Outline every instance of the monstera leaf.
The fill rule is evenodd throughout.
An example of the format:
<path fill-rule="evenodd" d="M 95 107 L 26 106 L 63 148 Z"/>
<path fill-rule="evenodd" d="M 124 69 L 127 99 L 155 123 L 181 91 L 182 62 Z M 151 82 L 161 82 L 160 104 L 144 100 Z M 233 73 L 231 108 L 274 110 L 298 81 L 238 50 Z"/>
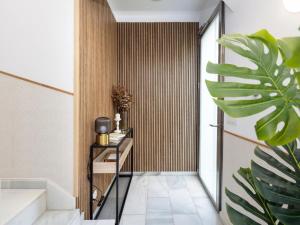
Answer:
<path fill-rule="evenodd" d="M 277 158 L 262 150 L 258 146 L 255 150 L 255 155 L 260 159 L 265 162 L 265 165 L 269 165 L 269 169 L 261 166 L 253 160 L 251 164 L 251 169 L 245 169 L 241 168 L 238 172 L 241 177 L 248 183 L 246 184 L 235 176 L 233 176 L 235 180 L 246 192 L 262 209 L 259 209 L 244 199 L 226 189 L 226 195 L 232 202 L 241 207 L 249 213 L 265 222 L 269 225 L 281 224 L 288 225 L 300 225 L 300 151 L 297 147 L 297 142 L 295 141 L 280 148 L 270 146 L 271 150 L 279 157 Z M 260 224 L 227 204 L 227 211 L 230 219 L 233 225 L 245 225 Z"/>
<path fill-rule="evenodd" d="M 242 79 L 244 81 L 230 82 L 218 82 L 206 81 L 210 93 L 214 98 L 215 103 L 226 113 L 232 117 L 245 117 L 257 114 L 269 109 L 264 115 L 256 124 L 256 131 L 258 139 L 265 141 L 274 146 L 283 145 L 288 143 L 300 136 L 300 119 L 297 113 L 300 105 L 300 93 L 298 85 L 295 78 L 297 74 L 296 66 L 298 68 L 297 57 L 300 53 L 292 49 L 300 42 L 300 38 L 277 40 L 269 34 L 265 29 L 253 35 L 247 36 L 238 34 L 223 36 L 219 41 L 220 44 L 247 59 L 254 64 L 256 68 L 241 67 L 229 64 L 218 64 L 208 63 L 207 68 L 207 72 L 224 76 Z"/>
<path fill-rule="evenodd" d="M 271 211 L 272 214 L 282 223 L 286 225 L 299 225 L 300 223 L 300 151 L 297 147 L 297 142 L 295 141 L 290 144 L 283 146 L 283 150 L 274 146 L 272 149 L 286 164 L 284 164 L 269 154 L 268 154 L 257 147 L 255 151 L 256 156 L 268 164 L 272 169 L 267 169 L 257 164 L 256 162 L 252 161 L 251 167 L 254 184 L 260 195 L 267 200 L 267 205 Z M 279 170 L 284 176 L 280 175 L 274 171 Z"/>
<path fill-rule="evenodd" d="M 298 37 L 291 37 L 287 38 L 284 38 L 278 41 L 279 46 L 282 52 L 285 57 L 285 64 L 290 67 L 293 68 L 300 68 L 300 38 Z"/>
<path fill-rule="evenodd" d="M 248 212 L 253 215 L 267 223 L 269 225 L 275 225 L 277 219 L 271 214 L 269 206 L 268 207 L 267 202 L 262 196 L 256 188 L 252 174 L 251 169 L 247 168 L 241 168 L 238 173 L 244 180 L 247 184 L 247 185 L 241 180 L 234 175 L 233 176 L 234 180 L 248 193 L 248 195 L 264 210 L 262 211 L 248 202 L 248 201 L 226 189 L 225 191 L 227 196 L 232 202 L 241 207 Z M 227 212 L 230 219 L 233 225 L 260 225 L 252 219 L 245 215 L 241 213 L 229 205 L 227 203 Z"/>
<path fill-rule="evenodd" d="M 290 37 L 288 38 L 284 38 L 280 40 L 278 40 L 278 43 L 282 52 L 285 56 L 286 59 L 284 64 L 292 68 L 295 68 L 296 73 L 295 74 L 299 85 L 300 83 L 300 38 L 298 37 Z"/>

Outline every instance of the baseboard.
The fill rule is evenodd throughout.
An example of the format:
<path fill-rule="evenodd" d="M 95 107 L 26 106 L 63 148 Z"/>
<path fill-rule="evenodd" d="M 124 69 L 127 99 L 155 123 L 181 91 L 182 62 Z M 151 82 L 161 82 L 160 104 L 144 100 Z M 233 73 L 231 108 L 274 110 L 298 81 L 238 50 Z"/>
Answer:
<path fill-rule="evenodd" d="M 134 172 L 133 175 L 136 176 L 193 176 L 197 175 L 197 172 L 183 171 L 177 172 L 171 171 L 169 172 Z"/>

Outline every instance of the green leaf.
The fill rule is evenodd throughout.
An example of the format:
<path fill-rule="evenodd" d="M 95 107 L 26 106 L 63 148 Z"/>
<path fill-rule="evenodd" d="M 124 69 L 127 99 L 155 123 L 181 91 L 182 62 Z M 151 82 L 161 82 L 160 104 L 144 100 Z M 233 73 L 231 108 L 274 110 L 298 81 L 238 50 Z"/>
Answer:
<path fill-rule="evenodd" d="M 277 41 L 267 30 L 263 29 L 264 30 L 261 30 L 255 33 L 256 34 L 249 35 L 250 38 L 254 38 L 262 40 L 265 43 L 267 43 L 268 47 L 272 48 L 272 50 L 276 51 L 277 47 Z"/>
<path fill-rule="evenodd" d="M 225 193 L 232 203 L 241 207 L 249 213 L 258 218 L 264 221 L 268 224 L 289 225 L 293 225 L 300 224 L 300 170 L 299 166 L 300 154 L 300 149 L 297 148 L 297 141 L 294 141 L 286 145 L 279 147 L 270 147 L 271 150 L 264 151 L 257 146 L 255 150 L 255 155 L 261 160 L 265 162 L 263 166 L 253 161 L 251 163 L 251 169 L 247 168 L 240 168 L 238 174 L 244 179 L 243 181 L 239 178 L 233 175 L 234 179 L 241 188 L 249 195 L 246 199 L 241 196 L 239 196 L 226 189 Z M 228 208 L 228 214 L 233 224 L 242 224 L 253 223 L 254 221 L 242 213 L 232 208 Z M 263 210 L 263 211 L 253 205 L 248 201 L 249 197 L 253 199 Z M 280 159 L 280 160 L 268 153 L 268 151 L 273 151 Z M 277 173 L 278 169 L 281 173 Z"/>
<path fill-rule="evenodd" d="M 267 216 L 262 212 L 256 208 L 247 201 L 235 194 L 230 191 L 226 188 L 225 191 L 226 194 L 229 199 L 234 203 L 240 206 L 246 210 L 247 211 L 251 213 L 261 219 L 268 223 L 269 222 L 270 222 Z"/>
<path fill-rule="evenodd" d="M 300 210 L 298 209 L 285 209 L 281 207 L 275 206 L 270 205 L 271 210 L 274 214 L 283 224 L 292 225 L 299 225 L 300 223 Z"/>
<path fill-rule="evenodd" d="M 283 224 L 288 225 L 293 225 L 300 224 L 300 180 L 299 157 L 300 151 L 297 147 L 297 142 L 293 140 L 293 142 L 280 148 L 276 147 L 271 148 L 282 160 L 288 163 L 289 167 L 269 154 L 257 147 L 255 151 L 256 156 L 257 156 L 268 164 L 273 169 L 268 169 L 252 161 L 251 167 L 254 185 L 261 196 L 266 200 L 268 207 L 273 215 Z M 276 170 L 280 171 L 287 177 L 277 174 Z"/>
<path fill-rule="evenodd" d="M 252 161 L 251 165 L 252 171 L 253 176 L 261 178 L 260 179 L 260 180 L 277 187 L 282 188 L 282 190 L 288 191 L 292 195 L 294 192 L 295 194 L 299 193 L 299 198 L 300 196 L 300 189 L 293 183 L 281 177 L 273 172 L 268 170 L 261 166 L 256 163 L 257 162 Z"/>
<path fill-rule="evenodd" d="M 231 222 L 232 222 L 233 225 L 261 225 L 248 217 L 242 214 L 227 204 L 226 203 L 227 212 Z"/>
<path fill-rule="evenodd" d="M 219 41 L 220 44 L 247 59 L 257 67 L 255 69 L 228 64 L 214 64 L 209 62 L 207 66 L 207 72 L 220 75 L 226 77 L 232 77 L 244 79 L 244 82 L 218 82 L 206 81 L 207 86 L 210 93 L 214 98 L 215 103 L 229 116 L 237 118 L 251 116 L 262 112 L 268 109 L 271 109 L 269 113 L 258 120 L 255 127 L 258 139 L 265 141 L 274 146 L 287 144 L 300 136 L 300 119 L 295 109 L 300 107 L 300 94 L 295 77 L 298 76 L 295 70 L 290 68 L 291 65 L 297 66 L 299 52 L 298 45 L 299 38 L 277 40 L 265 30 L 263 30 L 249 36 L 237 34 L 223 36 Z M 281 54 L 286 63 L 278 65 L 277 61 Z M 280 123 L 284 125 L 282 129 L 278 129 Z"/>
<path fill-rule="evenodd" d="M 284 38 L 278 41 L 280 49 L 285 56 L 286 60 L 285 59 L 285 63 L 288 67 L 295 68 L 299 68 L 300 66 L 300 37 L 290 37 L 288 38 Z"/>
<path fill-rule="evenodd" d="M 270 210 L 265 200 L 259 193 L 255 186 L 254 179 L 251 170 L 248 168 L 240 168 L 238 173 L 245 181 L 240 180 L 240 179 L 233 175 L 233 177 L 235 180 L 248 194 L 263 210 L 259 209 L 253 205 L 243 198 L 233 193 L 226 188 L 225 192 L 228 198 L 234 203 L 245 209 L 248 212 L 264 221 L 269 225 L 275 225 L 275 218 L 270 214 Z M 252 219 L 243 214 L 238 212 L 230 207 L 228 214 L 233 224 L 245 224 L 240 222 L 245 221 L 252 223 Z M 249 185 L 253 190 L 248 187 Z"/>
<path fill-rule="evenodd" d="M 295 75 L 295 76 L 297 80 L 298 84 L 300 84 L 300 72 L 296 72 Z"/>
<path fill-rule="evenodd" d="M 256 193 L 254 193 L 241 181 L 234 175 L 233 176 L 234 179 L 238 184 L 240 186 L 246 191 L 249 196 L 259 204 L 260 204 L 260 202 L 258 198 L 257 197 Z"/>
<path fill-rule="evenodd" d="M 290 156 L 283 151 L 279 148 L 277 147 L 269 146 L 272 150 L 277 155 L 283 160 L 291 166 L 293 166 L 293 162 L 291 162 L 291 160 Z"/>
<path fill-rule="evenodd" d="M 300 180 L 296 180 L 299 179 L 298 178 L 292 170 L 288 167 L 283 164 L 272 156 L 268 154 L 264 151 L 262 150 L 258 147 L 256 147 L 255 151 L 255 155 L 259 158 L 265 161 L 266 163 L 280 171 L 298 182 L 300 182 Z"/>

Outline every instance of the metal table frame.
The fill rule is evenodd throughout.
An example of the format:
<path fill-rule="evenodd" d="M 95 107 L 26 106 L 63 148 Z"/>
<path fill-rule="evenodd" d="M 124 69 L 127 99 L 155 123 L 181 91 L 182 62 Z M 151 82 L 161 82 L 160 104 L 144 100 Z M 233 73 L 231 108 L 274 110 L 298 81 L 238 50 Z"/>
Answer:
<path fill-rule="evenodd" d="M 90 146 L 89 161 L 89 171 L 88 178 L 90 182 L 90 196 L 89 200 L 90 212 L 90 219 L 92 220 L 97 219 L 101 212 L 102 208 L 103 208 L 110 193 L 115 183 L 116 187 L 116 213 L 115 217 L 116 225 L 119 225 L 122 214 L 126 200 L 133 174 L 133 144 L 132 146 L 129 154 L 131 154 L 130 157 L 131 161 L 130 168 L 131 170 L 129 175 L 120 175 L 120 167 L 119 162 L 120 154 L 119 156 L 120 151 L 120 147 L 123 143 L 126 138 L 133 138 L 133 130 L 134 129 L 130 128 L 126 131 L 126 136 L 118 143 L 117 144 L 111 143 L 108 145 L 104 146 L 97 144 L 96 143 Z M 94 175 L 93 170 L 94 152 L 95 149 L 102 149 L 102 153 L 106 148 L 115 148 L 116 150 L 116 173 L 114 180 L 111 185 L 101 205 L 95 217 L 92 215 L 94 214 L 93 209 L 93 177 Z M 126 189 L 125 196 L 121 204 L 121 208 L 119 211 L 119 181 L 120 177 L 129 177 L 129 181 Z"/>

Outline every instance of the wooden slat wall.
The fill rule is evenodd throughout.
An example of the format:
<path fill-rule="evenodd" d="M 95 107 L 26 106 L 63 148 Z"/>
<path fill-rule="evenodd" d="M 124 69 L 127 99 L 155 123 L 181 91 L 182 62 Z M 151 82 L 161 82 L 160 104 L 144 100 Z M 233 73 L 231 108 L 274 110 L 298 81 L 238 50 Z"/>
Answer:
<path fill-rule="evenodd" d="M 94 124 L 95 119 L 100 116 L 106 116 L 113 118 L 114 113 L 111 98 L 111 91 L 112 87 L 117 81 L 117 24 L 107 3 L 106 0 L 79 0 L 78 5 L 78 16 L 77 20 L 79 24 L 78 31 L 79 38 L 78 63 L 79 63 L 76 93 L 78 116 L 77 126 L 78 132 L 77 136 L 79 148 L 77 157 L 79 162 L 78 165 L 78 198 L 77 205 L 85 213 L 86 219 L 89 215 L 89 183 L 87 177 L 87 167 L 89 152 L 89 146 L 95 141 Z M 111 175 L 97 175 L 95 179 L 95 183 L 100 189 L 105 190 L 112 179 Z"/>
<path fill-rule="evenodd" d="M 135 136 L 134 142 L 135 150 L 135 162 L 134 167 L 135 171 L 196 171 L 196 108 L 197 68 L 197 39 L 198 23 L 120 23 L 118 26 L 118 53 L 119 59 L 118 76 L 119 82 L 127 87 L 134 96 L 134 103 L 129 115 L 129 124 L 134 128 Z"/>

